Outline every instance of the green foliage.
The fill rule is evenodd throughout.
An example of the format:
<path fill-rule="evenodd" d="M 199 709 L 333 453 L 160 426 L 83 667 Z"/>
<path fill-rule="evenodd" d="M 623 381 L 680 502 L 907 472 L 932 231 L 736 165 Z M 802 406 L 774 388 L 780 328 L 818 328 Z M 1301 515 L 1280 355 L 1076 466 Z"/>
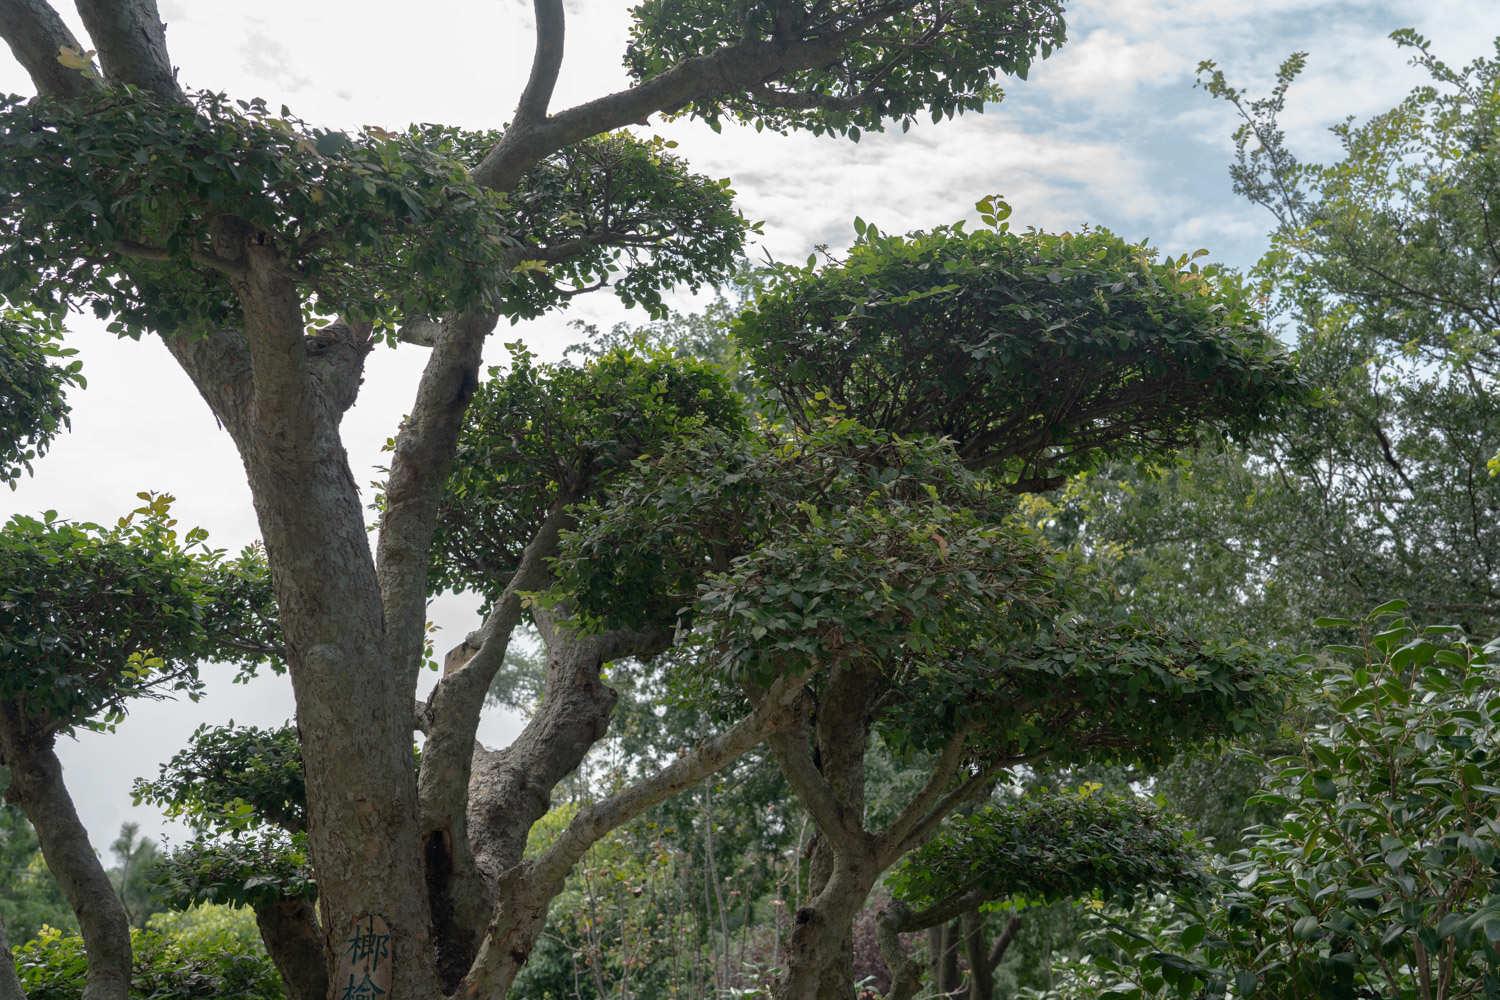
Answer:
<path fill-rule="evenodd" d="M 240 829 L 268 823 L 295 834 L 306 830 L 306 790 L 296 729 L 290 724 L 273 729 L 230 725 L 217 727 L 201 726 L 193 732 L 188 745 L 160 767 L 156 780 L 137 779 L 132 795 L 136 805 L 146 802 L 160 807 L 168 817 L 185 821 L 198 831 L 216 828 Z"/>
<path fill-rule="evenodd" d="M 13 944 L 30 939 L 45 925 L 76 931 L 76 918 L 44 862 L 34 830 L 18 807 L 0 801 L 0 921 Z"/>
<path fill-rule="evenodd" d="M 1450 997 L 1483 996 L 1500 985 L 1494 944 L 1500 941 L 1500 882 L 1496 882 L 1500 828 L 1493 805 L 1500 792 L 1500 700 L 1495 646 L 1480 647 L 1447 628 L 1420 629 L 1391 613 L 1403 610 L 1397 602 L 1361 622 L 1362 646 L 1333 648 L 1321 672 L 1318 699 L 1331 717 L 1307 734 L 1302 754 L 1282 760 L 1266 796 L 1283 818 L 1249 834 L 1245 856 L 1228 871 L 1236 886 L 1228 897 L 1229 940 L 1241 969 L 1257 976 L 1262 994 L 1288 998 L 1315 997 L 1341 979 L 1407 996 L 1420 978 L 1452 982 Z"/>
<path fill-rule="evenodd" d="M 661 350 L 612 349 L 582 364 L 540 365 L 521 344 L 512 344 L 512 363 L 505 372 L 494 368 L 471 402 L 439 516 L 434 583 L 440 589 L 470 588 L 495 599 L 541 521 L 555 505 L 577 503 L 602 490 L 635 459 L 675 448 L 680 441 L 710 428 L 736 436 L 745 428 L 745 416 L 722 371 L 714 365 Z"/>
<path fill-rule="evenodd" d="M 180 909 L 203 903 L 251 906 L 287 899 L 316 898 L 316 886 L 308 859 L 306 834 L 288 834 L 278 829 L 212 838 L 202 836 L 169 852 L 152 871 L 159 895 L 173 908 Z"/>
<path fill-rule="evenodd" d="M 69 386 L 84 387 L 80 361 L 72 360 L 75 350 L 60 346 L 61 330 L 55 319 L 30 308 L 6 305 L 0 298 L 0 480 L 14 487 L 21 474 L 32 470 L 32 461 L 44 452 L 67 422 L 68 407 L 63 394 Z"/>
<path fill-rule="evenodd" d="M 744 222 L 732 208 L 728 184 L 692 175 L 659 145 L 622 134 L 594 137 L 541 163 L 510 198 L 475 186 L 467 169 L 496 136 L 426 126 L 395 134 L 372 126 L 355 135 L 311 128 L 284 108 L 276 115 L 261 101 L 232 101 L 222 94 L 197 93 L 188 104 L 164 103 L 132 88 L 109 88 L 78 99 L 0 100 L 0 188 L 9 196 L 0 235 L 0 294 L 52 305 L 91 308 L 119 333 L 135 336 L 152 329 L 194 329 L 238 319 L 226 272 L 239 265 L 240 243 L 253 232 L 272 240 L 318 315 L 339 314 L 389 332 L 400 319 L 484 306 L 515 318 L 536 316 L 580 288 L 609 277 L 624 300 L 659 308 L 661 286 L 726 274 L 742 246 Z M 569 251 L 554 280 L 540 257 L 566 243 Z"/>
<path fill-rule="evenodd" d="M 1013 652 L 1003 669 L 982 680 L 979 716 L 982 732 L 1012 752 L 1045 750 L 1057 765 L 1104 761 L 1160 766 L 1196 742 L 1263 732 L 1283 711 L 1289 671 L 1286 657 L 1218 636 L 1197 634 L 1165 622 L 1154 622 L 1106 611 L 1089 611 L 1087 601 Z"/>
<path fill-rule="evenodd" d="M 992 902 L 1018 896 L 1030 903 L 1093 897 L 1129 904 L 1136 895 L 1199 883 L 1203 877 L 1199 855 L 1177 824 L 1135 795 L 1104 792 L 1091 785 L 1075 791 L 1032 790 L 1017 798 L 951 819 L 938 836 L 911 854 L 887 877 L 896 897 L 915 909 L 932 906 L 952 897 L 975 893 Z"/>
<path fill-rule="evenodd" d="M 1011 499 L 968 472 L 941 442 L 904 440 L 843 421 L 799 438 L 769 432 L 755 440 L 703 437 L 641 462 L 601 500 L 585 505 L 558 561 L 558 590 L 573 600 L 581 616 L 603 627 L 629 627 L 638 621 L 673 617 L 694 600 L 727 676 L 765 681 L 769 673 L 805 670 L 843 647 L 845 657 L 880 656 L 909 640 L 929 649 L 938 636 L 922 639 L 924 613 L 952 620 L 997 596 L 1007 580 L 1016 584 L 1016 599 L 1046 602 L 1037 581 L 1043 557 L 1022 538 L 987 521 L 978 511 L 1002 521 Z M 899 581 L 914 586 L 932 572 L 942 576 L 913 593 Z M 699 587 L 708 569 L 716 570 L 700 596 Z"/>
<path fill-rule="evenodd" d="M 17 515 L 0 528 L 0 697 L 14 704 L 34 736 L 80 727 L 105 728 L 121 720 L 131 698 L 182 692 L 195 699 L 200 692 L 199 663 L 205 659 L 237 663 L 248 670 L 279 652 L 272 601 L 262 565 L 252 552 L 232 561 L 203 545 L 205 534 L 198 528 L 179 535 L 170 511 L 171 497 L 142 494 L 145 504 L 110 528 L 58 520 L 52 511 L 40 519 Z"/>
<path fill-rule="evenodd" d="M 1403 602 L 1390 602 L 1360 621 L 1329 620 L 1327 625 L 1360 633 L 1362 644 L 1331 646 L 1327 657 L 1307 663 L 1317 671 L 1313 708 L 1323 716 L 1305 735 L 1299 754 L 1272 762 L 1276 772 L 1260 799 L 1278 818 L 1247 832 L 1242 851 L 1223 869 L 1221 894 L 1215 901 L 1187 897 L 1157 914 L 1183 927 L 1176 944 L 1149 935 L 1117 941 L 1123 950 L 1103 971 L 1098 964 L 1074 967 L 1060 996 L 1197 996 L 1199 990 L 1292 1000 L 1361 996 L 1479 998 L 1500 990 L 1500 886 L 1496 877 L 1500 831 L 1493 804 L 1500 791 L 1500 760 L 1494 753 L 1500 721 L 1494 642 L 1482 648 L 1449 627 L 1418 628 L 1402 616 Z"/>
<path fill-rule="evenodd" d="M 1008 232 L 997 216 L 997 228 L 967 234 L 959 225 L 901 237 L 881 235 L 868 226 L 847 259 L 823 268 L 786 268 L 735 326 L 735 335 L 748 353 L 754 374 L 784 401 L 793 420 L 805 425 L 832 408 L 867 425 L 903 435 L 928 434 L 950 437 L 968 465 L 1001 471 L 1024 489 L 1048 488 L 1102 456 L 1157 452 L 1190 443 L 1205 424 L 1240 431 L 1257 425 L 1297 392 L 1276 340 L 1262 330 L 1246 289 L 1233 274 L 1212 266 L 1200 269 L 1189 257 L 1158 259 L 1154 251 L 1099 230 L 1059 235 Z"/>
<path fill-rule="evenodd" d="M 281 979 L 261 946 L 237 930 L 227 928 L 221 932 L 177 936 L 152 929 L 132 931 L 134 962 L 130 995 L 157 1000 L 283 1000 Z M 48 927 L 34 939 L 15 949 L 17 973 L 30 1000 L 81 1000 L 88 963 L 81 939 Z"/>
<path fill-rule="evenodd" d="M 634 23 L 625 63 L 637 80 L 656 78 L 683 62 L 746 39 L 764 43 L 769 55 L 788 43 L 821 42 L 830 54 L 814 68 L 785 75 L 776 85 L 718 95 L 689 103 L 680 112 L 701 117 L 716 127 L 725 116 L 782 131 L 795 128 L 858 139 L 862 131 L 879 131 L 887 121 L 900 121 L 905 129 L 924 111 L 936 121 L 1001 100 L 1002 93 L 994 79 L 1001 72 L 1024 78 L 1034 60 L 1051 54 L 1066 38 L 1061 4 L 1055 0 L 993 0 L 957 5 L 929 2 L 897 6 L 877 0 L 837 0 L 833 3 L 773 2 L 765 0 L 643 0 L 632 9 Z"/>
<path fill-rule="evenodd" d="M 137 779 L 132 793 L 136 802 L 158 805 L 167 816 L 185 821 L 195 832 L 195 838 L 169 852 L 152 871 L 157 890 L 176 909 L 203 903 L 253 905 L 285 898 L 315 898 L 316 889 L 308 860 L 306 840 L 306 789 L 296 729 L 290 725 L 274 728 L 230 726 L 199 726 L 186 746 L 160 767 L 156 780 Z"/>

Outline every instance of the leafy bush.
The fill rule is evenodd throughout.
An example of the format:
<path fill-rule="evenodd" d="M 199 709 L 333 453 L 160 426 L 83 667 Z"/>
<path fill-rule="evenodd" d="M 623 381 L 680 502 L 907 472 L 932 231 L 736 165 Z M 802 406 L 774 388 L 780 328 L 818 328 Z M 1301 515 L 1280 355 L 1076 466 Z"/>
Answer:
<path fill-rule="evenodd" d="M 220 908 L 205 908 L 184 914 L 161 915 L 153 920 L 151 929 L 133 931 L 134 969 L 130 994 L 149 1000 L 283 1000 L 282 981 L 254 932 L 253 920 L 246 912 Z M 30 1000 L 81 1000 L 88 965 L 81 937 L 45 927 L 37 937 L 15 950 L 17 972 Z"/>
<path fill-rule="evenodd" d="M 1046 997 L 1262 997 L 1283 1000 L 1372 997 L 1460 1000 L 1500 995 L 1500 821 L 1494 809 L 1500 786 L 1500 640 L 1481 646 L 1448 627 L 1418 628 L 1403 616 L 1404 602 L 1381 605 L 1363 620 L 1325 619 L 1322 624 L 1360 636 L 1358 643 L 1332 646 L 1316 668 L 1312 712 L 1321 720 L 1306 733 L 1299 753 L 1271 762 L 1276 772 L 1260 799 L 1281 817 L 1246 832 L 1243 849 L 1224 867 L 1220 900 L 1179 900 L 1127 934 L 1117 927 L 1101 931 L 1114 952 L 1101 961 L 1075 963 Z"/>

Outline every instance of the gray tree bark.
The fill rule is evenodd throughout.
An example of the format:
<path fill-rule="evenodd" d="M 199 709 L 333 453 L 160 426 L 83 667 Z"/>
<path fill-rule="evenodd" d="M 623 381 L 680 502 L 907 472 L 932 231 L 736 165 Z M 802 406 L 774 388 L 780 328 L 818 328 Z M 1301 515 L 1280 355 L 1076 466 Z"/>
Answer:
<path fill-rule="evenodd" d="M 127 1000 L 132 967 L 132 951 L 127 914 L 90 842 L 65 786 L 61 766 L 53 748 L 50 734 L 40 738 L 39 744 L 31 743 L 14 706 L 0 706 L 0 756 L 12 774 L 5 798 L 20 808 L 35 829 L 44 860 L 78 920 L 88 962 L 88 971 L 83 994 L 84 1000 Z"/>
<path fill-rule="evenodd" d="M 285 985 L 288 1000 L 325 1000 L 330 990 L 324 940 L 317 923 L 315 906 L 306 900 L 281 900 L 254 906 L 257 925 L 268 952 Z"/>
<path fill-rule="evenodd" d="M 3 920 L 0 920 L 0 1000 L 28 1000 L 19 980 Z"/>
<path fill-rule="evenodd" d="M 309 834 L 326 936 L 336 944 L 357 916 L 380 914 L 392 926 L 395 979 L 390 1000 L 428 1000 L 440 992 L 432 914 L 452 911 L 455 937 L 473 916 L 454 888 L 480 885 L 468 872 L 468 858 L 489 852 L 493 861 L 515 855 L 513 835 L 496 847 L 460 842 L 469 813 L 466 782 L 457 781 L 446 802 L 419 793 L 411 750 L 415 684 L 421 661 L 426 575 L 436 506 L 494 315 L 453 316 L 441 325 L 410 416 L 397 439 L 378 557 L 370 551 L 361 501 L 337 428 L 355 397 L 368 340 L 346 328 L 315 338 L 304 337 L 297 289 L 268 235 L 233 230 L 213 234 L 219 258 L 206 262 L 229 275 L 243 309 L 242 331 L 164 331 L 170 349 L 234 440 L 246 469 L 275 584 L 296 700 L 308 790 Z M 789 73 L 825 64 L 855 35 L 917 3 L 910 0 L 880 6 L 840 30 L 804 40 L 744 41 L 684 63 L 638 86 L 552 115 L 548 107 L 562 57 L 562 0 L 536 0 L 538 39 L 533 69 L 510 127 L 475 172 L 475 181 L 504 192 L 538 162 L 567 145 L 712 93 L 750 89 Z M 130 83 L 168 101 L 180 98 L 155 0 L 79 0 L 107 81 Z M 56 73 L 58 45 L 80 47 L 43 0 L 2 0 L 0 30 L 43 93 L 70 97 L 95 84 L 85 76 Z M 581 681 L 575 688 L 587 703 L 576 719 L 556 719 L 552 730 L 563 749 L 529 748 L 559 766 L 597 729 L 602 694 Z M 438 701 L 426 713 L 459 763 L 433 771 L 452 777 L 467 767 L 473 736 L 467 699 L 450 719 Z M 495 981 L 489 971 L 524 960 L 528 948 L 495 941 L 496 923 L 466 984 Z M 540 894 L 560 888 L 562 876 L 549 868 L 500 907 L 546 914 Z M 705 766 L 712 753 L 626 800 L 631 808 Z M 852 920 L 842 895 L 823 912 L 835 925 Z M 595 814 L 585 828 L 597 839 L 600 824 L 617 821 L 627 810 Z M 844 887 L 849 877 L 836 872 L 827 885 Z M 512 957 L 484 965 L 497 949 Z M 494 816 L 494 801 L 476 811 Z"/>

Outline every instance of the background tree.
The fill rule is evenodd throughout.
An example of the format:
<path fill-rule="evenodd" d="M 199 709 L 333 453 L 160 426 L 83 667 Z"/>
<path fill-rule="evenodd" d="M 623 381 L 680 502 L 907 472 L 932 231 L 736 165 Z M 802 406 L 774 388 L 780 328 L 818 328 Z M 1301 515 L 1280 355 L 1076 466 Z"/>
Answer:
<path fill-rule="evenodd" d="M 119 835 L 110 846 L 110 851 L 118 864 L 108 873 L 132 926 L 144 928 L 152 916 L 164 909 L 153 887 L 154 868 L 161 862 L 161 852 L 154 839 L 140 836 L 138 823 L 124 822 L 121 827 Z"/>
<path fill-rule="evenodd" d="M 991 805 L 950 822 L 940 835 L 911 854 L 891 876 L 895 899 L 881 914 L 882 949 L 895 977 L 886 1000 L 912 1000 L 920 986 L 921 965 L 907 956 L 899 935 L 961 921 L 970 1000 L 995 1000 L 994 971 L 1017 933 L 1024 907 L 1073 897 L 1127 902 L 1140 893 L 1184 888 L 1204 877 L 1199 858 L 1183 832 L 1141 800 L 1084 787 L 1075 791 L 1040 790 Z M 1005 929 L 991 941 L 986 936 L 982 907 L 1012 899 L 1014 908 L 1005 912 Z M 939 994 L 958 994 L 960 986 L 934 983 Z"/>
<path fill-rule="evenodd" d="M 0 528 L 0 758 L 7 771 L 6 801 L 20 808 L 35 829 L 46 862 L 76 916 L 91 963 L 86 997 L 123 997 L 130 977 L 129 918 L 77 815 L 54 750 L 55 739 L 79 727 L 107 729 L 123 719 L 129 700 L 182 693 L 195 698 L 201 689 L 199 664 L 210 659 L 251 667 L 280 653 L 263 565 L 252 551 L 234 560 L 203 545 L 205 534 L 195 528 L 179 535 L 166 497 L 143 494 L 146 503 L 110 528 L 60 521 L 52 511 L 40 519 L 17 516 Z"/>
<path fill-rule="evenodd" d="M 819 828 L 810 886 L 788 948 L 787 996 L 843 997 L 851 992 L 852 922 L 881 873 L 929 836 L 956 806 L 986 792 L 1010 766 L 1042 756 L 1163 758 L 1186 738 L 1245 723 L 1264 692 L 1259 663 L 1238 651 L 1100 613 L 1075 569 L 1051 554 L 1014 514 L 1013 492 L 1049 486 L 1102 452 L 1152 451 L 1182 440 L 1194 423 L 1251 424 L 1288 392 L 1280 361 L 1231 280 L 1176 259 L 1164 262 L 1103 232 L 1060 237 L 1007 233 L 995 202 L 981 205 L 995 229 L 969 234 L 956 227 L 897 239 L 866 230 L 847 262 L 786 271 L 735 324 L 754 377 L 770 389 L 789 427 L 743 443 L 712 438 L 644 463 L 602 501 L 580 507 L 580 526 L 565 542 L 559 588 L 590 628 L 619 628 L 651 615 L 691 623 L 702 632 L 708 683 L 753 705 L 772 682 L 808 684 L 796 726 L 768 734 L 783 772 Z M 924 774 L 884 828 L 867 826 L 866 760 L 872 736 Z"/>

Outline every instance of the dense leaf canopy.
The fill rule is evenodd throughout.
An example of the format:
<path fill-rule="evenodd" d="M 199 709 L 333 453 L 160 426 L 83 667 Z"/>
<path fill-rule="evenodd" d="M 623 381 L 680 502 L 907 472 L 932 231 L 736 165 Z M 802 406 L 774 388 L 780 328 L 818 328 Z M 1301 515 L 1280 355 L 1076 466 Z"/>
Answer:
<path fill-rule="evenodd" d="M 44 451 L 67 422 L 68 406 L 63 394 L 70 385 L 82 387 L 81 362 L 71 359 L 75 352 L 60 345 L 61 326 L 54 319 L 27 308 L 6 306 L 0 297 L 0 480 L 13 486 L 22 473 L 31 471 L 31 462 Z"/>
<path fill-rule="evenodd" d="M 39 736 L 79 726 L 118 722 L 130 698 L 178 692 L 198 695 L 200 662 L 213 660 L 250 666 L 278 656 L 281 643 L 264 562 L 251 550 L 235 560 L 202 546 L 203 533 L 195 528 L 179 538 L 167 498 L 146 496 L 147 504 L 112 528 L 57 520 L 50 512 L 42 519 L 16 515 L 0 529 L 0 699 L 13 705 L 29 731 Z"/>
<path fill-rule="evenodd" d="M 1002 72 L 1024 78 L 1034 60 L 1049 56 L 1066 38 L 1060 0 L 993 0 L 956 4 L 928 0 L 910 5 L 881 0 L 793 0 L 644 0 L 633 9 L 634 25 L 625 63 L 637 80 L 655 77 L 683 62 L 745 39 L 760 41 L 771 51 L 788 44 L 812 41 L 828 45 L 829 58 L 823 64 L 745 92 L 702 98 L 680 110 L 716 123 L 725 116 L 784 131 L 794 128 L 858 138 L 862 130 L 879 131 L 889 119 L 909 127 L 921 113 L 935 120 L 981 109 L 1003 96 L 995 78 Z"/>
<path fill-rule="evenodd" d="M 1276 707 L 1279 660 L 1245 646 L 1196 637 L 1103 611 L 1108 596 L 1090 592 L 1090 575 L 1067 554 L 1049 549 L 1019 514 L 1010 493 L 965 467 L 949 444 L 931 438 L 907 440 L 840 420 L 797 438 L 689 442 L 660 458 L 642 462 L 603 499 L 584 506 L 557 562 L 557 593 L 571 600 L 581 620 L 595 627 L 693 626 L 700 662 L 718 680 L 760 685 L 781 674 L 817 674 L 839 663 L 868 670 L 871 690 L 888 690 L 878 727 L 893 748 L 934 751 L 952 731 L 968 730 L 981 759 L 1049 753 L 1067 759 L 1162 759 L 1187 739 L 1248 729 Z"/>
<path fill-rule="evenodd" d="M 202 92 L 190 104 L 162 103 L 136 90 L 114 88 L 81 99 L 0 100 L 0 294 L 95 310 L 123 334 L 231 322 L 238 317 L 230 284 L 245 238 L 257 232 L 272 240 L 318 312 L 390 327 L 401 319 L 482 306 L 514 317 L 535 316 L 576 290 L 610 280 L 627 301 L 657 306 L 661 287 L 727 273 L 741 245 L 744 226 L 726 183 L 693 175 L 661 145 L 619 133 L 592 138 L 542 161 L 509 199 L 472 182 L 468 168 L 496 136 L 425 126 L 394 134 L 372 126 L 355 136 L 312 128 L 282 110 Z M 559 263 L 555 281 L 547 260 Z"/>
<path fill-rule="evenodd" d="M 970 234 L 955 226 L 898 238 L 865 231 L 846 259 L 824 268 L 787 269 L 734 327 L 758 378 L 778 392 L 793 419 L 806 424 L 831 406 L 864 424 L 904 435 L 931 434 L 951 438 L 967 464 L 1001 470 L 1022 488 L 1045 488 L 1104 454 L 1159 451 L 1186 443 L 1206 424 L 1239 430 L 1256 425 L 1295 391 L 1290 371 L 1274 338 L 1263 331 L 1238 278 L 1215 267 L 1199 268 L 1187 258 L 1157 259 L 1155 252 L 1100 230 L 1058 235 L 1008 232 L 1003 224 Z M 980 207 L 1001 211 L 991 199 Z"/>
<path fill-rule="evenodd" d="M 494 600 L 515 568 L 522 550 L 550 509 L 590 499 L 636 459 L 674 448 L 680 441 L 710 429 L 737 437 L 746 427 L 745 413 L 724 372 L 712 364 L 658 350 L 612 349 L 582 364 L 540 364 L 519 344 L 513 344 L 510 367 L 492 370 L 471 401 L 440 511 L 434 575 L 438 588 L 470 588 Z"/>
<path fill-rule="evenodd" d="M 1104 792 L 1088 787 L 1075 791 L 1034 790 L 1022 796 L 950 820 L 940 835 L 910 855 L 889 877 L 896 897 L 914 908 L 928 908 L 955 897 L 972 897 L 975 903 L 1020 897 L 1030 903 L 1095 896 L 1111 900 L 1128 900 L 1139 893 L 1189 885 L 1204 877 L 1201 860 L 1184 831 L 1148 803 L 1134 795 Z"/>

